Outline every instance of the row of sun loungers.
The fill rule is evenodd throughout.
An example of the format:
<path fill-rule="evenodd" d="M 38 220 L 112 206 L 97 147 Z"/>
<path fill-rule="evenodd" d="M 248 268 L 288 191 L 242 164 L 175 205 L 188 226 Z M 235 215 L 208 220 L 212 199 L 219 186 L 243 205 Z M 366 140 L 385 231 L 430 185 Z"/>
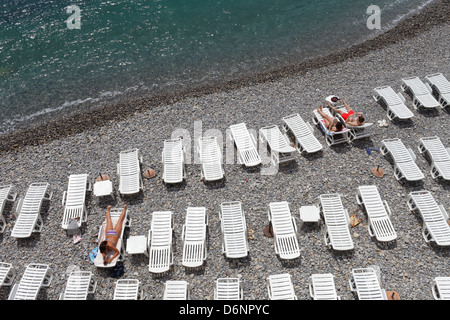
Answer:
<path fill-rule="evenodd" d="M 248 251 L 247 232 L 244 211 L 239 201 L 222 203 L 219 215 L 223 237 L 223 252 L 227 258 L 238 258 L 247 257 Z M 324 194 L 319 197 L 320 201 L 319 208 L 323 216 L 327 228 L 325 236 L 325 244 L 335 250 L 353 250 L 353 245 L 348 227 L 349 219 L 347 210 L 344 208 L 339 194 Z M 447 224 L 448 217 L 443 206 L 438 206 L 428 191 L 417 191 L 411 193 L 408 202 L 408 206 L 410 210 L 418 209 L 423 216 L 424 224 L 424 238 L 428 241 L 434 241 L 439 245 L 450 245 L 450 228 Z M 358 204 L 365 208 L 369 222 L 369 234 L 381 242 L 393 241 L 396 237 L 396 233 L 389 218 L 391 211 L 386 201 L 382 201 L 376 186 L 359 186 L 356 197 Z M 206 258 L 206 231 L 208 220 L 205 207 L 189 207 L 187 211 L 182 237 L 185 244 L 183 259 L 183 264 L 187 267 L 199 267 Z M 172 211 L 155 211 L 152 216 L 152 222 L 148 237 L 150 250 L 151 272 L 162 272 L 168 269 L 173 260 L 170 249 L 172 240 L 173 216 Z M 273 202 L 269 204 L 268 219 L 274 231 L 275 251 L 283 259 L 292 259 L 296 258 L 301 254 L 295 237 L 296 227 L 295 220 L 291 213 L 287 202 Z M 23 212 L 18 216 L 30 214 L 36 218 L 25 227 L 25 223 L 21 222 L 12 232 L 12 236 L 19 237 L 24 233 L 19 234 L 17 230 L 27 230 L 29 234 L 34 230 L 43 228 L 38 221 L 40 214 L 40 199 L 44 199 L 49 186 L 42 184 L 37 184 L 40 188 L 36 189 L 36 184 L 32 184 L 29 189 L 33 192 L 24 199 L 29 199 L 37 195 L 36 207 Z M 110 212 L 113 225 L 118 221 L 122 208 L 112 208 Z M 98 242 L 104 241 L 106 221 L 99 227 Z M 131 217 L 127 210 L 123 228 L 131 226 Z M 125 250 L 121 236 L 117 245 L 122 254 Z M 121 258 L 121 254 L 106 267 L 111 267 Z M 104 266 L 100 256 L 95 264 L 100 267 Z M 426 204 L 421 207 L 422 202 Z"/>
<path fill-rule="evenodd" d="M 48 265 L 33 263 L 27 266 L 21 280 L 12 287 L 8 300 L 36 300 L 41 288 L 50 286 L 54 274 Z M 352 269 L 349 281 L 350 290 L 355 293 L 359 300 L 387 300 L 386 292 L 381 286 L 379 275 L 373 267 Z M 60 300 L 86 300 L 89 294 L 93 294 L 98 284 L 91 272 L 77 270 L 69 274 L 64 292 L 60 293 Z M 310 297 L 315 300 L 341 300 L 336 290 L 333 274 L 328 273 L 322 274 L 311 274 L 308 285 Z M 291 275 L 287 273 L 267 276 L 267 286 L 269 300 L 297 300 Z M 243 289 L 239 278 L 220 278 L 215 281 L 214 300 L 243 300 Z M 143 291 L 140 287 L 140 281 L 136 279 L 120 279 L 115 283 L 114 300 L 134 300 L 143 299 Z M 169 280 L 165 282 L 163 300 L 190 300 L 190 290 L 188 282 L 183 280 Z M 450 300 L 450 277 L 435 277 L 431 286 L 432 296 L 437 300 Z M 11 286 L 16 276 L 16 270 L 9 264 L 0 262 L 0 280 L 2 286 Z"/>
<path fill-rule="evenodd" d="M 447 108 L 450 104 L 450 82 L 440 73 L 426 76 L 424 82 L 418 77 L 415 76 L 402 79 L 401 90 L 411 97 L 413 105 L 416 110 L 420 108 L 426 109 Z M 387 115 L 390 120 L 398 119 L 403 120 L 412 118 L 414 115 L 405 104 L 405 99 L 401 93 L 397 93 L 389 86 L 382 86 L 374 89 L 373 94 L 373 98 L 387 109 Z"/>

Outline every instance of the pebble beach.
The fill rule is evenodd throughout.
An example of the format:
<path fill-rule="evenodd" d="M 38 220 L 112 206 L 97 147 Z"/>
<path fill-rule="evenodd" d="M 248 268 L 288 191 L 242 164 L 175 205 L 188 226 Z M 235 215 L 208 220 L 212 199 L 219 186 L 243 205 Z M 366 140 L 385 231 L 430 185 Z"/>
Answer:
<path fill-rule="evenodd" d="M 316 273 L 333 273 L 336 289 L 342 300 L 354 300 L 358 297 L 350 290 L 349 281 L 352 268 L 379 267 L 381 285 L 385 290 L 397 292 L 402 300 L 432 300 L 432 283 L 436 276 L 450 276 L 448 267 L 449 249 L 426 243 L 422 236 L 422 218 L 407 209 L 407 196 L 411 191 L 426 190 L 450 213 L 450 183 L 431 178 L 429 159 L 419 154 L 417 147 L 421 137 L 438 136 L 446 147 L 450 147 L 449 129 L 450 111 L 439 108 L 436 112 L 415 111 L 409 97 L 405 94 L 406 104 L 415 114 L 411 121 L 393 122 L 387 120 L 386 110 L 372 99 L 373 88 L 389 85 L 398 93 L 402 78 L 440 73 L 450 80 L 450 24 L 445 11 L 435 9 L 435 14 L 446 18 L 445 22 L 427 28 L 416 35 L 361 54 L 356 53 L 344 60 L 292 74 L 248 85 L 184 97 L 174 102 L 141 108 L 117 119 L 107 118 L 96 126 L 90 125 L 50 138 L 47 134 L 34 139 L 40 143 L 32 143 L 31 134 L 4 137 L 0 155 L 0 185 L 12 184 L 19 197 L 24 197 L 29 184 L 36 182 L 49 182 L 54 197 L 42 211 L 43 229 L 26 240 L 10 237 L 15 222 L 14 211 L 18 201 L 3 210 L 7 226 L 0 238 L 0 261 L 12 264 L 18 273 L 14 283 L 18 283 L 27 265 L 31 263 L 48 264 L 54 273 L 51 285 L 40 290 L 37 300 L 57 300 L 66 287 L 67 271 L 74 267 L 93 273 L 98 288 L 89 300 L 112 300 L 117 279 L 140 279 L 145 300 L 162 300 L 166 280 L 185 280 L 189 283 L 191 300 L 213 300 L 215 279 L 227 277 L 239 278 L 242 282 L 244 300 L 268 300 L 266 277 L 276 274 L 290 273 L 298 300 L 310 300 L 308 285 L 309 277 Z M 314 134 L 324 146 L 321 152 L 310 154 L 295 154 L 295 160 L 281 165 L 277 173 L 272 175 L 261 174 L 268 165 L 249 171 L 235 161 L 224 164 L 225 180 L 215 183 L 202 182 L 200 164 L 194 162 L 194 140 L 199 134 L 222 134 L 224 154 L 230 148 L 226 133 L 230 125 L 245 122 L 248 128 L 256 132 L 262 127 L 274 124 L 282 127 L 282 117 L 295 113 L 312 124 L 313 110 L 319 105 L 326 105 L 325 98 L 331 94 L 344 96 L 351 107 L 364 114 L 368 122 L 374 122 L 373 134 L 368 138 L 333 146 L 326 145 L 323 131 L 313 125 Z M 126 272 L 119 278 L 111 277 L 108 269 L 94 267 L 88 253 L 97 246 L 96 236 L 105 217 L 107 205 L 122 207 L 126 202 L 132 221 L 124 236 L 148 235 L 153 211 L 172 211 L 174 215 L 173 251 L 174 263 L 170 271 L 163 274 L 149 273 L 147 256 L 125 254 L 123 264 Z M 99 173 L 110 175 L 117 196 L 115 200 L 99 199 L 92 194 L 87 197 L 88 218 L 82 229 L 82 240 L 76 245 L 61 227 L 64 208 L 61 203 L 70 174 L 88 173 L 93 183 Z M 337 252 L 324 245 L 325 224 L 316 225 L 299 222 L 300 206 L 319 205 L 319 195 L 338 192 L 349 215 L 353 214 L 362 222 L 350 229 L 355 249 L 349 252 Z M 268 225 L 269 202 L 287 201 L 296 223 L 301 256 L 297 261 L 285 262 L 276 257 L 273 238 L 265 237 L 262 229 Z M 359 185 L 376 185 L 383 200 L 387 200 L 392 212 L 391 220 L 398 235 L 397 241 L 385 247 L 369 236 L 367 214 L 357 203 L 355 197 Z M 203 268 L 190 271 L 181 265 L 183 242 L 181 236 L 187 207 L 206 207 L 208 216 L 207 258 Z M 241 200 L 250 236 L 248 258 L 234 260 L 223 257 L 220 217 L 220 203 Z M 191 138 L 190 163 L 186 165 L 185 183 L 171 186 L 163 184 L 161 155 L 164 141 L 181 129 Z M 375 150 L 368 154 L 366 147 L 380 148 L 381 140 L 397 137 L 416 153 L 418 166 L 425 175 L 423 181 L 416 183 L 401 183 L 394 178 L 392 161 Z M 150 168 L 157 172 L 154 178 L 144 180 L 144 191 L 135 197 L 119 197 L 117 167 L 120 151 L 138 148 L 143 158 L 143 170 Z M 375 177 L 370 171 L 379 165 L 386 174 L 381 178 Z M 7 300 L 11 287 L 1 287 L 0 299 Z M 388 127 L 379 127 L 377 121 L 386 119 Z M 442 1 L 441 5 L 448 11 L 450 1 Z"/>

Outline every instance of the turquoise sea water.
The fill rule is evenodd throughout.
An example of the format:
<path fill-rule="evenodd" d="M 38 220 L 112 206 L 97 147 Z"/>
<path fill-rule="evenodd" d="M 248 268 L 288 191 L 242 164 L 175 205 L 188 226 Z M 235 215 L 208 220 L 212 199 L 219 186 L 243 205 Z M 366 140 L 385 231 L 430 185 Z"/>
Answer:
<path fill-rule="evenodd" d="M 101 102 L 129 95 L 138 96 L 167 89 L 180 90 L 214 81 L 222 81 L 262 72 L 301 61 L 361 42 L 392 27 L 402 18 L 416 12 L 433 0 L 379 0 L 375 2 L 363 0 L 223 0 L 219 1 L 209 0 L 184 1 L 176 0 L 2 0 L 0 7 L 0 133 L 31 123 L 43 117 L 54 118 L 82 108 L 88 102 Z M 374 3 L 381 8 L 381 31 L 367 29 L 367 8 Z M 80 9 L 81 29 L 69 29 L 66 22 L 72 16 L 65 11 L 69 5 L 76 5 Z"/>

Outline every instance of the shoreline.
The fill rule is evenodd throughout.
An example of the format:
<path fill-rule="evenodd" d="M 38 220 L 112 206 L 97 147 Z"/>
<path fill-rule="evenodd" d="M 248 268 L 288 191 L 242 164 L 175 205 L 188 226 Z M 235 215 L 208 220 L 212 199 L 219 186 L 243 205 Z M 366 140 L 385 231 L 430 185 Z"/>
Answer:
<path fill-rule="evenodd" d="M 310 71 L 326 67 L 343 62 L 350 59 L 361 57 L 371 52 L 379 50 L 403 40 L 412 38 L 441 24 L 450 23 L 450 0 L 444 0 L 427 5 L 419 12 L 401 21 L 393 28 L 379 35 L 360 44 L 355 45 L 334 53 L 277 69 L 266 73 L 249 76 L 229 81 L 210 84 L 179 91 L 168 91 L 122 102 L 102 104 L 98 106 L 94 106 L 92 110 L 75 113 L 69 116 L 56 120 L 50 120 L 26 129 L 21 129 L 1 135 L 0 153 L 6 152 L 27 146 L 45 143 L 74 134 L 81 133 L 89 128 L 101 126 L 111 122 L 122 120 L 130 115 L 164 105 L 171 105 L 189 98 L 197 98 L 215 93 L 224 92 L 258 84 L 280 80 L 288 77 L 305 74 Z"/>

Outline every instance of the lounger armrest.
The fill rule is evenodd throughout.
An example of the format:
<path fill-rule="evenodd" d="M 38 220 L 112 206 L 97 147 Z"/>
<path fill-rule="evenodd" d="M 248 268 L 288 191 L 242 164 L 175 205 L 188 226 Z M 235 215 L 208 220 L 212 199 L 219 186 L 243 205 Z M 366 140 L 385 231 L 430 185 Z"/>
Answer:
<path fill-rule="evenodd" d="M 185 232 L 186 226 L 187 225 L 183 224 L 182 229 L 182 233 L 181 238 L 183 242 L 184 240 Z"/>
<path fill-rule="evenodd" d="M 415 162 L 416 160 L 416 156 L 411 148 L 409 148 L 407 149 L 409 153 Z"/>
<path fill-rule="evenodd" d="M 313 129 L 310 123 L 308 122 L 306 122 L 306 124 L 311 133 L 313 133 Z"/>
<path fill-rule="evenodd" d="M 405 103 L 406 99 L 405 98 L 401 93 L 402 92 L 398 92 L 397 94 L 399 98 L 400 98 L 403 103 Z"/>
<path fill-rule="evenodd" d="M 294 228 L 295 232 L 297 232 L 297 228 L 296 221 L 294 216 L 291 216 L 291 218 Z"/>
<path fill-rule="evenodd" d="M 87 191 L 92 192 L 93 190 L 93 185 L 91 181 L 88 181 L 87 183 L 87 187 L 86 189 Z"/>
<path fill-rule="evenodd" d="M 356 291 L 356 287 L 353 279 L 353 275 L 352 274 L 349 280 L 349 283 L 351 291 L 354 292 Z"/>
<path fill-rule="evenodd" d="M 23 198 L 19 198 L 18 203 L 16 209 L 16 215 L 15 213 L 16 218 L 19 217 L 23 202 Z"/>
<path fill-rule="evenodd" d="M 308 285 L 309 287 L 309 291 L 310 295 L 314 300 L 314 295 L 312 287 L 312 284 L 310 283 Z"/>
<path fill-rule="evenodd" d="M 8 196 L 7 200 L 13 202 L 16 200 L 17 194 L 18 193 L 10 193 Z"/>
<path fill-rule="evenodd" d="M 437 295 L 436 288 L 437 290 L 436 284 L 436 280 L 433 281 L 432 290 L 432 294 L 435 300 L 439 300 L 438 293 Z"/>
<path fill-rule="evenodd" d="M 449 217 L 444 207 L 442 206 L 444 205 L 439 205 L 439 208 L 445 220 L 448 221 Z"/>
<path fill-rule="evenodd" d="M 426 82 L 424 82 L 424 84 L 427 89 L 431 94 L 433 91 L 429 84 Z"/>
<path fill-rule="evenodd" d="M 253 134 L 249 133 L 250 136 L 252 141 L 253 141 L 253 142 L 256 148 L 257 144 L 255 138 Z"/>
<path fill-rule="evenodd" d="M 450 157 L 450 147 L 447 147 L 446 150 Z"/>
<path fill-rule="evenodd" d="M 64 191 L 62 197 L 62 205 L 64 208 L 65 204 L 65 203 L 67 191 Z"/>
<path fill-rule="evenodd" d="M 346 221 L 347 219 L 347 224 L 350 224 L 350 220 L 348 210 L 346 209 L 344 209 L 345 215 Z"/>
<path fill-rule="evenodd" d="M 117 175 L 120 176 L 120 165 L 121 164 L 117 163 Z"/>
<path fill-rule="evenodd" d="M 383 200 L 383 203 L 387 211 L 389 216 L 391 216 L 392 213 L 388 204 L 386 200 Z"/>

